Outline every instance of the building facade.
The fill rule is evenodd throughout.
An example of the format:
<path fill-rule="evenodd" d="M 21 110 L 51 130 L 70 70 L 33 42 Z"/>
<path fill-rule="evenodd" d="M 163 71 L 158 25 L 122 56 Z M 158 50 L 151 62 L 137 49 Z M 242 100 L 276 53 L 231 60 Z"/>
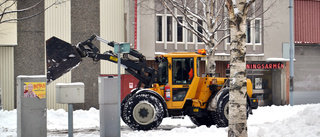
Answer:
<path fill-rule="evenodd" d="M 129 42 L 140 52 L 146 56 L 148 65 L 158 68 L 153 56 L 172 52 L 192 52 L 206 48 L 204 43 L 195 36 L 178 24 L 169 12 L 160 4 L 154 1 L 134 0 L 98 0 L 88 1 L 74 0 L 57 3 L 53 0 L 47 0 L 42 2 L 35 8 L 29 11 L 19 13 L 15 15 L 19 18 L 34 14 L 49 7 L 44 13 L 27 20 L 0 24 L 0 86 L 1 101 L 4 110 L 11 110 L 16 108 L 16 93 L 15 80 L 18 75 L 45 75 L 45 41 L 54 35 L 74 45 L 89 38 L 92 34 L 96 34 L 110 41 Z M 259 105 L 280 105 L 289 104 L 289 1 L 269 1 L 257 0 L 250 10 L 247 26 L 247 77 L 252 80 L 254 92 L 260 99 Z M 320 94 L 320 88 L 318 84 L 313 84 L 319 82 L 319 51 L 320 35 L 319 24 L 319 2 L 315 0 L 295 0 L 295 69 L 294 88 L 297 93 L 295 100 L 304 100 L 300 98 Z M 85 104 L 75 104 L 75 109 L 88 109 L 92 107 L 98 108 L 98 76 L 108 74 L 117 74 L 117 65 L 106 61 L 94 62 L 90 59 L 84 59 L 80 66 L 47 86 L 47 109 L 68 108 L 63 104 L 55 104 L 55 83 L 85 82 Z M 230 51 L 228 38 L 223 43 L 219 45 L 214 56 L 216 61 L 216 77 L 229 77 L 229 59 Z M 16 9 L 22 9 L 35 4 L 38 0 L 26 0 L 17 2 Z M 100 48 L 101 53 L 112 49 L 102 43 L 96 42 L 95 45 Z M 200 0 L 195 0 L 194 6 L 201 10 Z M 220 37 L 226 35 L 228 31 L 222 31 L 216 35 Z M 201 61 L 202 69 L 205 65 L 205 58 Z M 205 76 L 205 69 L 200 71 Z M 319 101 L 315 98 L 311 103 Z M 200 22 L 193 27 L 204 23 Z M 179 15 L 179 19 L 184 17 Z"/>
<path fill-rule="evenodd" d="M 319 61 L 320 57 L 320 26 L 318 25 L 320 21 L 320 1 L 314 0 L 295 0 L 294 10 L 295 18 L 294 27 L 295 25 L 295 52 L 294 73 L 294 104 L 316 103 L 320 103 L 320 85 L 316 83 L 320 83 L 320 65 Z"/>
<path fill-rule="evenodd" d="M 288 48 L 289 40 L 289 16 L 288 1 L 277 1 L 274 3 L 267 1 L 257 0 L 250 9 L 247 25 L 247 76 L 253 83 L 254 92 L 261 100 L 260 105 L 272 105 L 270 104 L 282 105 L 288 103 L 288 69 L 288 57 L 286 57 L 289 52 Z M 146 2 L 137 0 L 126 1 L 126 11 L 129 16 L 127 22 L 129 30 L 127 34 L 130 43 L 134 43 L 134 41 L 138 41 L 138 49 L 149 58 L 151 64 L 152 60 L 155 55 L 164 54 L 171 52 L 195 52 L 199 49 L 205 49 L 206 47 L 204 43 L 188 30 L 179 25 L 172 15 L 159 3 L 150 1 Z M 216 67 L 216 77 L 229 77 L 229 61 L 230 52 L 229 41 L 227 38 L 223 43 L 219 45 L 215 53 Z M 196 14 L 198 9 L 203 9 L 199 0 L 194 2 L 193 9 Z M 172 8 L 179 20 L 185 18 L 174 8 Z M 217 37 L 222 37 L 229 33 L 226 31 L 218 32 Z M 191 24 L 197 27 L 202 22 Z M 205 58 L 201 64 L 204 69 L 205 63 Z M 134 31 L 135 24 L 137 24 L 138 31 Z M 202 69 L 202 75 L 205 76 L 205 71 Z M 135 2 L 139 3 L 135 10 Z"/>

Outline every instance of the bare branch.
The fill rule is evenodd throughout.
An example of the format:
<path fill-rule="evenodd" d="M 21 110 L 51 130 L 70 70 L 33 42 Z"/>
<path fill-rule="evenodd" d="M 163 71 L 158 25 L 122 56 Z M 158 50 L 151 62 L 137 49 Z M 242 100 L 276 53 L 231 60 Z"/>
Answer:
<path fill-rule="evenodd" d="M 2 15 L 13 13 L 26 11 L 32 9 L 40 4 L 43 0 L 40 0 L 39 2 L 34 5 L 31 6 L 24 9 L 10 11 L 8 12 L 4 12 L 1 14 L 0 15 L 0 16 L 4 16 Z M 14 2 L 10 7 L 15 3 L 18 1 L 14 1 Z"/>
<path fill-rule="evenodd" d="M 180 22 L 177 16 L 177 15 L 174 14 L 173 10 L 169 7 L 167 2 L 163 0 L 161 0 L 161 1 L 165 7 L 167 9 L 177 22 L 180 25 L 184 28 L 188 30 L 198 37 L 201 40 L 205 43 L 208 44 L 210 40 L 203 34 L 201 34 L 204 32 L 206 32 L 206 29 L 200 24 L 196 21 L 191 19 L 188 15 L 187 13 L 191 13 L 190 10 L 184 10 L 188 12 L 185 12 L 180 9 L 183 9 L 183 6 L 181 4 L 174 2 L 170 0 L 169 2 L 175 7 L 179 7 L 177 9 L 184 15 L 185 19 L 185 21 L 191 26 L 191 28 L 183 24 L 183 22 Z M 196 23 L 198 27 L 199 27 L 204 31 L 200 32 L 195 28 L 193 27 L 189 21 L 192 21 Z M 203 18 L 199 18 L 194 12 L 191 16 L 197 18 L 199 20 L 203 21 Z"/>
<path fill-rule="evenodd" d="M 180 7 L 184 9 L 185 10 L 181 10 L 180 8 L 177 8 L 182 14 L 185 14 L 183 15 L 187 18 L 189 18 L 187 12 L 188 14 L 188 11 L 190 10 L 186 9 L 186 5 L 182 7 Z M 204 31 L 202 32 L 205 32 L 207 36 L 211 36 L 210 35 L 203 26 L 204 25 L 202 25 L 195 21 L 199 27 L 202 27 L 200 28 Z M 179 22 L 179 25 L 184 26 L 183 23 L 178 20 L 176 21 Z M 207 39 L 204 41 L 209 41 L 209 38 L 208 40 L 205 36 L 204 39 Z M 205 21 L 203 20 L 202 20 L 203 22 Z M 178 3 L 177 5 L 179 5 Z"/>
<path fill-rule="evenodd" d="M 1 6 L 10 0 L 6 0 L 4 1 L 0 4 L 0 6 Z"/>
<path fill-rule="evenodd" d="M 253 2 L 254 4 L 255 0 L 249 0 L 249 3 L 248 1 L 246 7 L 250 7 L 252 4 Z"/>
<path fill-rule="evenodd" d="M 230 37 L 230 34 L 226 35 L 219 40 L 218 41 L 216 44 L 216 45 L 220 45 L 224 40 Z M 215 46 L 215 50 L 217 47 L 218 46 Z"/>
<path fill-rule="evenodd" d="M 17 1 L 14 1 L 12 4 L 4 8 L 4 10 L 2 12 L 4 13 L 0 14 L 0 23 L 3 18 L 3 15 L 6 14 L 6 10 L 10 9 Z M 9 13 L 8 11 L 7 13 Z"/>
<path fill-rule="evenodd" d="M 271 6 L 267 7 L 267 9 L 262 12 L 262 13 L 255 16 L 255 17 L 259 17 L 269 10 L 276 2 L 276 0 L 275 0 L 269 5 Z"/>
<path fill-rule="evenodd" d="M 226 0 L 226 6 L 228 10 L 229 14 L 230 19 L 231 18 L 234 18 L 235 17 L 233 5 L 233 1 L 231 0 Z"/>
<path fill-rule="evenodd" d="M 55 5 L 59 5 L 68 1 L 70 0 L 60 1 L 58 1 L 58 0 L 54 2 L 43 10 L 37 13 L 26 17 L 13 19 L 3 20 L 5 21 L 0 20 L 0 24 L 2 23 L 15 21 L 19 21 L 29 19 L 39 15 L 40 14 L 41 14 L 47 10 L 48 9 Z M 30 10 L 40 4 L 43 0 L 40 0 L 39 2 L 32 6 L 24 9 L 12 11 L 3 13 L 0 16 L 1 16 L 1 20 L 2 18 L 5 14 L 12 13 L 22 12 Z"/>

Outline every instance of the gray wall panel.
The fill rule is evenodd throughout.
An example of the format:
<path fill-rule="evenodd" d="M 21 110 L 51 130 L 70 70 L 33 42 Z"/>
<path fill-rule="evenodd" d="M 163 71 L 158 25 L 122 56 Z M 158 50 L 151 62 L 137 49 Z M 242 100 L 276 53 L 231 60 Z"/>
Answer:
<path fill-rule="evenodd" d="M 71 43 L 74 45 L 87 39 L 93 34 L 100 35 L 100 10 L 99 6 L 100 2 L 99 0 L 88 1 L 82 0 L 72 0 L 71 3 Z M 81 64 L 77 68 L 73 69 L 72 74 L 72 82 L 83 82 L 85 85 L 85 104 L 75 104 L 73 109 L 88 109 L 91 107 L 99 108 L 98 101 L 98 77 L 100 73 L 100 63 L 95 62 L 88 58 L 84 58 Z M 101 46 L 97 40 L 94 44 L 99 48 Z"/>

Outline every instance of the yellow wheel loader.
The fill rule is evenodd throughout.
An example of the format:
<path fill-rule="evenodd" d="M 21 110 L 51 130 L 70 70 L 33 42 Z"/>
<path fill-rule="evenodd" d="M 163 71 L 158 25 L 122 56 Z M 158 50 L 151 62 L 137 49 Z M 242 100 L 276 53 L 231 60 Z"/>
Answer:
<path fill-rule="evenodd" d="M 158 70 L 147 66 L 145 56 L 131 48 L 129 53 L 123 53 L 121 60 L 121 64 L 125 66 L 125 70 L 139 80 L 137 87 L 121 101 L 121 118 L 129 127 L 135 130 L 148 130 L 157 128 L 165 117 L 185 116 L 188 115 L 196 126 L 204 125 L 208 126 L 215 125 L 219 127 L 224 127 L 228 126 L 228 109 L 229 99 L 228 78 L 201 76 L 200 69 L 200 59 L 206 57 L 205 49 L 198 52 L 182 52 L 170 53 L 155 57 L 155 59 L 159 64 Z M 105 60 L 117 63 L 118 57 L 111 51 L 100 54 L 99 49 L 91 42 L 94 40 L 102 41 L 112 47 L 114 47 L 115 42 L 110 42 L 99 37 L 93 34 L 89 39 L 74 46 L 60 39 L 53 37 L 46 41 L 47 57 L 47 76 L 48 82 L 55 80 L 81 63 L 81 58 L 88 57 L 93 59 L 93 61 Z M 247 83 L 247 115 L 252 114 L 252 109 L 258 108 L 258 100 L 252 97 L 252 83 L 248 78 Z"/>

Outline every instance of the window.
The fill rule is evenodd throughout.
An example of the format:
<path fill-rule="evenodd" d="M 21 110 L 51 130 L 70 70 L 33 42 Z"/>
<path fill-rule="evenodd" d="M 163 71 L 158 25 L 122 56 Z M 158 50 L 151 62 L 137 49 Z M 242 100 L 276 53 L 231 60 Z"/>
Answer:
<path fill-rule="evenodd" d="M 191 31 L 187 31 L 187 42 L 193 42 L 193 33 Z"/>
<path fill-rule="evenodd" d="M 247 20 L 246 27 L 246 43 L 248 44 L 252 44 L 254 40 L 255 45 L 256 44 L 261 44 L 261 19 L 254 19 L 256 20 L 248 21 Z M 227 43 L 230 44 L 231 40 L 230 36 L 227 40 Z M 230 30 L 229 28 L 226 32 L 227 36 L 228 35 L 230 34 Z M 253 36 L 254 34 L 254 38 Z"/>
<path fill-rule="evenodd" d="M 160 85 L 166 85 L 168 82 L 168 62 L 166 58 L 164 58 L 159 64 L 158 70 L 159 74 L 158 76 L 159 84 Z"/>
<path fill-rule="evenodd" d="M 177 42 L 183 42 L 183 28 L 177 21 Z M 181 23 L 183 23 L 183 17 L 177 17 L 178 21 Z"/>
<path fill-rule="evenodd" d="M 246 26 L 247 24 L 246 29 L 247 29 L 246 32 L 246 43 L 251 43 L 251 25 L 250 21 L 247 21 Z"/>
<path fill-rule="evenodd" d="M 173 67 L 172 75 L 173 79 L 173 84 L 190 84 L 193 78 L 193 58 L 174 58 L 172 59 Z M 189 74 L 190 72 L 190 76 Z"/>
<path fill-rule="evenodd" d="M 193 42 L 193 33 L 191 31 L 187 30 L 187 42 Z M 188 24 L 188 27 L 191 28 L 192 28 L 193 24 L 192 19 L 191 17 L 190 23 L 191 25 Z"/>
<path fill-rule="evenodd" d="M 186 23 L 185 19 L 186 18 L 180 15 L 177 16 L 177 22 L 175 19 L 172 15 L 166 14 L 168 15 L 161 14 L 157 14 L 156 17 L 156 23 L 155 27 L 156 33 L 156 42 L 160 43 L 162 42 L 166 42 L 172 44 L 172 42 L 176 42 L 180 44 L 184 42 L 190 44 L 195 42 L 199 42 L 201 45 L 203 41 L 195 36 L 193 32 L 188 30 L 184 28 L 184 26 L 188 26 L 191 28 L 197 29 L 199 34 L 203 34 L 205 30 L 204 29 L 205 25 L 203 21 L 201 20 L 194 19 L 190 18 L 190 24 Z M 178 23 L 180 22 L 181 24 Z"/>
<path fill-rule="evenodd" d="M 167 40 L 168 42 L 172 42 L 173 36 L 172 34 L 173 32 L 172 33 L 173 25 L 172 21 L 173 23 L 172 16 L 167 16 Z"/>
<path fill-rule="evenodd" d="M 255 22 L 255 43 L 257 44 L 261 44 L 261 30 L 260 32 L 261 24 L 261 19 L 256 19 Z"/>
<path fill-rule="evenodd" d="M 229 26 L 227 26 L 228 28 L 226 32 L 228 36 L 229 35 L 230 35 L 227 40 L 227 43 L 230 44 L 231 42 L 231 38 Z"/>
<path fill-rule="evenodd" d="M 197 76 L 201 77 L 201 71 L 199 70 L 201 70 L 200 66 L 202 66 L 200 64 L 201 60 L 200 56 L 198 59 L 197 57 Z"/>
<path fill-rule="evenodd" d="M 202 34 L 203 33 L 203 29 L 201 28 L 203 28 L 203 24 L 202 20 L 198 20 L 197 23 L 198 21 L 198 25 L 197 30 Z M 198 42 L 202 42 L 202 40 L 198 38 L 197 37 L 198 41 Z"/>
<path fill-rule="evenodd" d="M 157 41 L 162 41 L 163 39 L 162 33 L 163 35 L 162 30 L 162 24 L 163 26 L 162 21 L 162 16 L 157 16 L 157 22 L 156 33 L 156 37 Z"/>

